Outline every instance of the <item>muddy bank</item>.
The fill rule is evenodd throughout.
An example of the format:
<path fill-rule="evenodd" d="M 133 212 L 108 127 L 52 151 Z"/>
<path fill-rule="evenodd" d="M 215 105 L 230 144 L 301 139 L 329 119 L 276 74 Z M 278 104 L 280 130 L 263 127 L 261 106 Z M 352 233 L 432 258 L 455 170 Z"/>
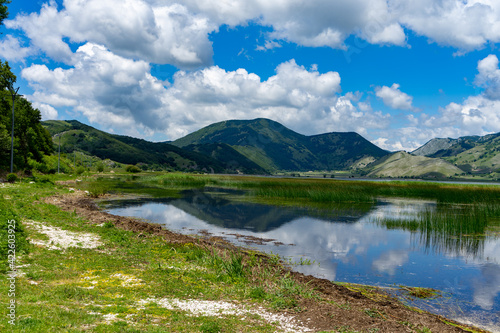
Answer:
<path fill-rule="evenodd" d="M 433 332 L 465 332 L 469 331 L 482 332 L 486 331 L 474 328 L 469 328 L 438 316 L 409 308 L 380 289 L 373 289 L 363 294 L 335 284 L 327 280 L 292 272 L 284 267 L 283 274 L 290 273 L 295 280 L 312 288 L 319 293 L 319 299 L 303 298 L 297 299 L 297 307 L 288 311 L 307 326 L 315 331 L 323 331 L 347 329 L 351 331 L 371 332 L 425 332 L 424 327 Z M 139 237 L 149 237 L 157 234 L 170 243 L 192 243 L 204 247 L 214 247 L 227 250 L 238 251 L 246 255 L 246 250 L 234 246 L 219 238 L 208 235 L 204 237 L 193 237 L 172 232 L 164 229 L 159 225 L 146 222 L 131 218 L 118 216 L 100 211 L 94 201 L 82 192 L 78 191 L 67 195 L 45 198 L 45 202 L 59 206 L 63 210 L 73 212 L 83 217 L 93 224 L 112 223 L 118 228 L 134 232 Z M 449 325 L 443 321 L 461 326 L 462 328 Z"/>

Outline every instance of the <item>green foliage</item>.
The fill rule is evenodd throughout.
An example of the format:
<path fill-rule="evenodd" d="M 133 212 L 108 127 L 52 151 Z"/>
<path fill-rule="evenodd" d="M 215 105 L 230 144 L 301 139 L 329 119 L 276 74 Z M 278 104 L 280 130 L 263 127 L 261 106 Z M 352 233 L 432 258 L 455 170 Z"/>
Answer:
<path fill-rule="evenodd" d="M 126 164 L 135 164 L 156 165 L 159 169 L 194 170 L 210 172 L 223 172 L 224 168 L 221 163 L 211 157 L 192 151 L 185 150 L 167 143 L 154 143 L 143 140 L 125 136 L 108 134 L 74 120 L 66 121 L 54 121 L 43 121 L 43 126 L 53 135 L 61 133 L 61 151 L 65 153 L 71 153 L 76 150 L 90 156 L 95 156 L 103 160 L 106 159 Z"/>
<path fill-rule="evenodd" d="M 266 174 L 267 172 L 265 169 L 230 146 L 226 144 L 216 143 L 208 143 L 210 144 L 190 145 L 182 148 L 187 150 L 203 154 L 211 157 L 222 163 L 224 168 L 229 172 L 234 173 L 238 171 L 247 174 Z"/>
<path fill-rule="evenodd" d="M 87 188 L 91 197 L 96 198 L 102 196 L 108 192 L 108 190 L 106 186 L 98 181 L 95 181 L 88 183 Z"/>
<path fill-rule="evenodd" d="M 26 239 L 26 233 L 21 223 L 20 218 L 16 211 L 12 207 L 12 203 L 0 196 L 0 272 L 4 272 L 8 270 L 8 258 L 9 250 L 15 250 L 15 254 L 18 255 L 28 251 L 28 242 Z M 11 236 L 15 234 L 15 237 Z"/>
<path fill-rule="evenodd" d="M 39 163 L 43 163 L 43 156 L 53 152 L 52 141 L 50 134 L 43 128 L 40 122 L 41 118 L 40 110 L 34 108 L 30 102 L 24 98 L 17 96 L 15 100 L 14 152 L 14 165 L 17 170 L 24 169 L 30 169 L 29 159 L 33 160 Z M 13 100 L 12 95 L 15 91 L 14 86 L 16 79 L 7 62 L 4 63 L 0 61 L 0 165 L 0 169 L 7 169 L 10 165 L 10 142 L 9 138 L 11 133 Z M 0 21 L 2 18 L 2 3 L 0 0 Z"/>
<path fill-rule="evenodd" d="M 11 183 L 13 183 L 17 181 L 18 179 L 17 175 L 14 173 L 9 173 L 7 176 L 7 181 Z"/>
<path fill-rule="evenodd" d="M 377 147 L 356 133 L 333 133 L 311 136 L 306 136 L 295 132 L 276 122 L 266 119 L 256 119 L 254 120 L 238 120 L 226 121 L 210 125 L 173 142 L 176 146 L 183 147 L 194 145 L 217 144 L 225 144 L 231 146 L 251 161 L 268 171 L 283 170 L 295 170 L 300 171 L 338 169 L 344 169 L 363 157 L 371 156 L 376 158 L 384 156 L 387 152 Z"/>
<path fill-rule="evenodd" d="M 210 255 L 208 260 L 213 268 L 214 267 L 218 276 L 221 277 L 227 276 L 232 279 L 244 278 L 245 272 L 242 260 L 244 260 L 242 256 L 231 253 L 228 259 L 221 256 L 214 252 Z"/>
<path fill-rule="evenodd" d="M 141 172 L 141 169 L 138 167 L 134 165 L 129 165 L 124 169 L 128 172 L 133 173 L 137 173 Z"/>
<path fill-rule="evenodd" d="M 78 166 L 75 171 L 77 175 L 81 175 L 84 171 L 85 173 L 85 168 L 82 166 Z"/>
<path fill-rule="evenodd" d="M 3 21 L 7 18 L 9 14 L 8 9 L 6 5 L 7 4 L 11 3 L 11 1 L 9 0 L 0 0 L 0 25 L 3 25 Z"/>
<path fill-rule="evenodd" d="M 96 167 L 97 171 L 99 172 L 103 172 L 104 170 L 104 164 L 101 162 L 99 162 Z"/>

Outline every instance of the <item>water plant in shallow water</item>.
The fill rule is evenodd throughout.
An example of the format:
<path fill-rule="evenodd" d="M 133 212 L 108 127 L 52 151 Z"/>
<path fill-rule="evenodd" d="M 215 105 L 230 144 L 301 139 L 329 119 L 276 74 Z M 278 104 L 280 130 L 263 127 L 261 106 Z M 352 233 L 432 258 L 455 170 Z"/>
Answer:
<path fill-rule="evenodd" d="M 449 253 L 455 255 L 470 255 L 476 257 L 482 254 L 484 249 L 484 240 L 488 233 L 489 226 L 495 223 L 494 217 L 498 214 L 497 210 L 486 204 L 478 204 L 476 205 L 439 205 L 436 210 L 427 209 L 416 214 L 413 218 L 405 219 L 396 219 L 390 218 L 376 219 L 374 222 L 389 229 L 399 229 L 412 232 L 413 240 L 419 242 L 427 251 L 431 250 L 437 253 Z"/>

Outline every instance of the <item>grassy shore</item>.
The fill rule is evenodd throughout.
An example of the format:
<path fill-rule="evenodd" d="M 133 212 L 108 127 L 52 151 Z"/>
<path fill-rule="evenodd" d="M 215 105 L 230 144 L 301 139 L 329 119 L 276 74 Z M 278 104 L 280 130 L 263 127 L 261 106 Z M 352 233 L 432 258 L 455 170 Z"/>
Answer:
<path fill-rule="evenodd" d="M 107 192 L 91 181 L 79 183 L 68 177 L 33 177 L 14 184 L 2 184 L 0 191 L 0 209 L 2 221 L 16 221 L 16 274 L 14 296 L 8 279 L 10 272 L 6 258 L 8 248 L 7 238 L 2 233 L 2 281 L 0 285 L 1 314 L 0 331 L 33 332 L 284 332 L 312 331 L 317 332 L 462 332 L 458 324 L 405 306 L 375 288 L 347 288 L 325 281 L 290 272 L 277 257 L 236 248 L 219 240 L 183 236 L 147 228 L 143 224 L 99 212 L 84 193 L 75 188 L 89 189 L 89 195 L 99 196 Z M 213 186 L 222 186 L 247 190 L 255 197 L 266 197 L 266 187 L 273 198 L 286 199 L 290 192 L 299 193 L 297 198 L 304 198 L 313 191 L 333 191 L 337 184 L 306 183 L 283 180 L 243 177 L 213 177 L 176 174 L 145 177 L 140 182 L 154 185 L 158 190 Z M 471 188 L 479 199 L 493 197 L 489 189 Z M 10 325 L 7 305 L 15 299 L 15 325 Z M 403 188 L 405 184 L 396 184 L 389 188 L 378 189 L 378 193 Z M 353 193 L 360 193 L 359 184 L 354 184 Z M 284 187 L 284 191 L 274 191 L 272 187 Z M 0 229 L 8 233 L 8 227 L 2 224 Z M 130 225 L 142 227 L 140 233 Z M 482 331 L 467 327 L 468 331 Z M 325 200 L 311 196 L 312 200 Z M 63 179 L 67 184 L 56 183 Z"/>

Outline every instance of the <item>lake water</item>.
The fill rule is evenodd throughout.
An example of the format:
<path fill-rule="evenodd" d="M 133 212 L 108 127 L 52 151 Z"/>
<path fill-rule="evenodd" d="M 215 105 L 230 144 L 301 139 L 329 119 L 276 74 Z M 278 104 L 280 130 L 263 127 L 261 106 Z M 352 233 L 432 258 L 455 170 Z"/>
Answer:
<path fill-rule="evenodd" d="M 439 208 L 434 202 L 400 199 L 384 199 L 373 205 L 338 206 L 327 209 L 316 209 L 281 207 L 232 201 L 233 193 L 195 191 L 186 193 L 183 198 L 123 200 L 102 203 L 105 210 L 113 214 L 140 218 L 164 225 L 167 229 L 186 234 L 209 234 L 222 237 L 236 244 L 266 252 L 278 254 L 294 263 L 294 270 L 330 280 L 381 286 L 398 295 L 411 304 L 465 323 L 470 323 L 500 333 L 500 239 L 497 229 L 480 237 L 464 237 L 431 230 L 410 231 L 400 225 L 392 225 L 381 223 L 384 219 L 411 220 L 418 212 L 435 210 Z M 442 291 L 442 297 L 423 300 L 412 300 L 397 291 L 399 285 L 432 288 Z"/>

